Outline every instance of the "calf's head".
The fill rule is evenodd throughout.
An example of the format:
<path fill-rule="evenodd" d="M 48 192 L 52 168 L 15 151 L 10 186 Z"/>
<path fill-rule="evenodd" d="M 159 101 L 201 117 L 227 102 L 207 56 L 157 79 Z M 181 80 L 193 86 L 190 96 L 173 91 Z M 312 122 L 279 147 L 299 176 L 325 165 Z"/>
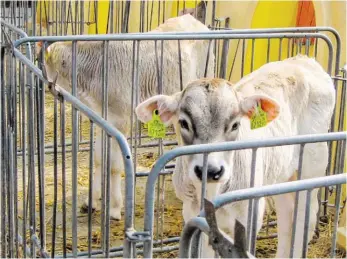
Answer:
<path fill-rule="evenodd" d="M 157 95 L 150 98 L 138 105 L 135 111 L 139 120 L 146 123 L 152 119 L 153 110 L 157 110 L 162 122 L 167 125 L 174 124 L 176 132 L 180 142 L 184 145 L 203 144 L 220 142 L 233 141 L 237 139 L 241 131 L 250 126 L 249 120 L 256 111 L 257 105 L 260 105 L 267 115 L 267 121 L 270 122 L 278 116 L 279 110 L 279 106 L 276 101 L 265 95 L 260 95 L 244 96 L 240 93 L 234 90 L 232 84 L 226 80 L 218 79 L 207 79 L 205 78 L 193 81 L 182 91 L 171 96 L 163 95 Z M 208 183 L 222 183 L 228 180 L 231 175 L 231 168 L 232 164 L 230 152 L 215 152 L 208 155 L 207 171 Z M 189 178 L 194 182 L 200 182 L 202 177 L 203 161 L 203 154 L 189 155 L 188 162 L 189 166 L 188 170 Z"/>

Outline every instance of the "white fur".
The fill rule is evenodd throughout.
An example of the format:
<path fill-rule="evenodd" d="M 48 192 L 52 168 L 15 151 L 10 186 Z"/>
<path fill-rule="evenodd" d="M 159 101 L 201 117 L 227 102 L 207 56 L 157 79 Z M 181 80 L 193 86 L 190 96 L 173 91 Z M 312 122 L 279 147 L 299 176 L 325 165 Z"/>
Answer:
<path fill-rule="evenodd" d="M 282 61 L 269 63 L 245 77 L 233 86 L 224 80 L 216 79 L 203 79 L 193 82 L 187 86 L 184 92 L 176 95 L 179 109 L 171 111 L 172 121 L 185 118 L 182 114 L 186 109 L 190 109 L 192 119 L 189 125 L 194 122 L 198 137 L 194 138 L 191 144 L 197 144 L 230 141 L 235 140 L 252 140 L 291 136 L 305 134 L 324 133 L 328 132 L 335 104 L 335 91 L 333 83 L 330 77 L 316 61 L 305 56 L 298 56 Z M 294 172 L 298 170 L 299 146 L 281 146 L 258 149 L 255 172 L 255 186 L 260 186 L 289 181 L 294 178 Z M 224 165 L 225 173 L 221 179 L 212 183 L 208 181 L 206 197 L 210 200 L 222 193 L 250 187 L 251 164 L 252 156 L 251 150 L 212 153 L 208 160 L 209 164 Z M 173 182 L 177 197 L 183 201 L 183 215 L 186 222 L 199 214 L 201 195 L 201 181 L 195 176 L 194 169 L 195 165 L 202 166 L 202 155 L 178 157 L 173 178 Z M 275 203 L 277 214 L 279 243 L 276 257 L 289 257 L 294 197 L 293 193 L 275 197 Z M 326 143 L 305 144 L 302 173 L 302 179 L 324 176 L 328 161 L 328 148 Z M 235 218 L 246 227 L 248 201 L 240 201 L 224 207 L 217 211 L 217 220 L 220 228 L 232 236 Z M 253 109 L 255 104 L 260 100 L 270 101 L 279 113 L 275 119 L 265 127 L 251 130 L 249 118 L 245 114 Z M 299 200 L 294 257 L 300 257 L 302 249 L 306 197 L 301 194 Z M 309 233 L 308 238 L 312 238 L 318 209 L 317 190 L 313 190 L 311 198 Z M 260 230 L 265 209 L 265 199 L 259 199 L 257 230 Z M 225 122 L 231 117 L 232 123 L 240 119 L 240 126 L 238 130 L 230 133 L 225 131 Z M 190 133 L 176 125 L 175 127 L 180 143 L 183 143 L 182 135 L 189 139 Z M 147 108 L 140 104 L 137 114 L 141 121 L 141 110 Z M 157 101 L 155 96 L 146 101 L 147 105 Z M 208 257 L 213 255 L 212 250 L 204 251 Z M 161 97 L 162 101 L 173 99 Z"/>
<path fill-rule="evenodd" d="M 131 104 L 132 88 L 132 78 L 133 42 L 109 41 L 108 96 L 109 103 L 107 120 L 125 135 L 130 135 L 130 121 L 132 110 Z M 102 110 L 102 96 L 103 64 L 102 55 L 103 47 L 102 42 L 77 42 L 77 97 L 100 115 Z M 154 41 L 141 41 L 140 46 L 140 51 L 138 75 L 138 91 L 140 102 L 158 93 L 156 61 L 158 56 L 160 70 L 161 54 L 161 41 L 155 49 Z M 71 91 L 72 50 L 70 42 L 57 42 L 49 46 L 45 56 L 45 65 L 48 76 L 51 81 L 55 76 L 57 71 L 59 75 L 56 85 Z M 181 49 L 183 84 L 204 76 L 205 67 L 209 41 L 184 40 L 180 42 Z M 172 94 L 180 89 L 178 46 L 177 41 L 165 41 L 164 46 L 162 79 L 163 83 L 163 93 Z M 119 176 L 111 176 L 111 206 L 110 217 L 117 219 L 121 218 L 120 212 L 122 207 L 121 182 L 120 174 L 124 170 L 122 157 L 118 144 L 112 141 L 112 172 Z M 151 33 L 177 31 L 195 32 L 202 31 L 209 31 L 209 29 L 190 15 L 185 15 L 169 19 Z M 93 208 L 98 209 L 98 202 L 101 192 L 100 188 L 101 166 L 101 151 L 100 132 L 96 140 L 94 185 L 93 200 Z M 210 57 L 208 67 L 208 76 L 213 76 L 214 64 L 213 48 L 210 48 Z"/>

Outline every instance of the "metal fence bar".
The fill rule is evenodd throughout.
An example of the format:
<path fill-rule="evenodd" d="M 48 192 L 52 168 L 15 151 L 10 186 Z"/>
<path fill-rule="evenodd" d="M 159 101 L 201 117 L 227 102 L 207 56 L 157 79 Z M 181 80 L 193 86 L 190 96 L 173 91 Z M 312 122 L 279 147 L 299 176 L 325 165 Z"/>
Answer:
<path fill-rule="evenodd" d="M 133 229 L 133 216 L 134 212 L 133 195 L 134 191 L 133 180 L 134 182 L 133 166 L 129 148 L 125 137 L 117 130 L 109 125 L 105 120 L 100 117 L 94 112 L 83 104 L 80 100 L 73 96 L 63 89 L 59 89 L 59 94 L 68 102 L 73 104 L 74 108 L 82 112 L 87 116 L 95 123 L 103 128 L 106 132 L 106 133 L 117 139 L 123 155 L 123 160 L 125 164 L 126 180 L 126 193 L 125 197 L 128 202 L 125 207 L 125 232 L 129 229 Z M 46 79 L 43 78 L 41 71 L 37 68 L 26 58 L 17 50 L 15 48 L 14 52 L 20 61 L 27 65 L 27 69 L 29 69 L 35 73 L 40 79 L 47 83 Z M 127 252 L 130 244 L 130 241 L 125 238 L 124 243 L 124 256 Z M 75 249 L 75 255 L 77 254 Z"/>
<path fill-rule="evenodd" d="M 282 41 L 282 38 L 281 39 Z"/>
<path fill-rule="evenodd" d="M 153 208 L 154 200 L 154 186 L 161 170 L 167 162 L 179 156 L 193 154 L 235 150 L 248 149 L 263 147 L 267 147 L 311 143 L 332 141 L 345 140 L 347 135 L 343 132 L 339 132 L 337 133 L 318 134 L 295 136 L 296 137 L 279 138 L 275 138 L 264 140 L 258 140 L 256 143 L 251 141 L 240 141 L 208 144 L 184 146 L 169 151 L 159 158 L 156 163 L 152 168 L 151 172 L 148 177 L 146 185 L 145 208 L 144 231 L 148 231 L 152 234 L 154 207 Z M 149 259 L 152 255 L 152 240 L 145 241 L 144 250 L 144 256 Z M 231 192 L 232 194 L 239 191 Z M 250 198 L 257 198 L 255 197 L 247 197 Z M 228 194 L 222 194 L 227 196 Z M 261 187 L 265 188 L 266 186 Z"/>
<path fill-rule="evenodd" d="M 290 258 L 293 258 L 294 250 L 295 238 L 295 234 L 297 222 L 298 207 L 299 197 L 299 192 L 296 192 L 295 196 L 295 200 L 293 216 L 293 223 L 292 230 L 291 241 Z M 302 171 L 303 161 L 303 156 L 305 145 L 306 144 L 301 144 L 300 146 L 299 157 L 298 172 L 297 179 L 300 180 L 301 180 Z"/>
<path fill-rule="evenodd" d="M 74 255 L 77 256 L 77 241 L 78 243 L 77 236 L 77 162 L 78 140 L 78 113 L 77 109 L 73 106 L 72 113 L 72 250 Z M 72 76 L 71 80 L 72 84 L 72 95 L 77 97 L 77 66 L 76 68 L 77 60 L 77 44 L 74 40 L 72 46 Z"/>
<path fill-rule="evenodd" d="M 303 259 L 307 257 L 308 241 L 309 243 L 308 236 L 308 231 L 310 219 L 310 212 L 311 194 L 311 190 L 308 190 L 306 193 L 306 202 L 305 215 L 304 232 L 303 240 L 302 255 Z"/>
<path fill-rule="evenodd" d="M 92 235 L 92 207 L 93 187 L 93 174 L 94 162 L 93 164 L 94 149 L 93 147 L 94 143 L 93 138 L 94 140 L 94 125 L 92 121 L 90 121 L 90 145 L 89 164 L 89 189 L 88 198 L 89 196 L 88 202 L 89 200 L 88 207 L 88 257 L 91 257 L 92 245 L 91 247 Z"/>
<path fill-rule="evenodd" d="M 66 164 L 65 159 L 66 155 L 65 144 L 65 99 L 60 96 L 59 101 L 60 99 L 60 127 L 61 131 L 60 132 L 61 150 L 61 154 L 62 160 L 61 158 L 62 188 L 62 213 L 63 211 L 62 220 L 62 224 L 63 246 L 63 255 L 65 258 L 66 254 Z"/>

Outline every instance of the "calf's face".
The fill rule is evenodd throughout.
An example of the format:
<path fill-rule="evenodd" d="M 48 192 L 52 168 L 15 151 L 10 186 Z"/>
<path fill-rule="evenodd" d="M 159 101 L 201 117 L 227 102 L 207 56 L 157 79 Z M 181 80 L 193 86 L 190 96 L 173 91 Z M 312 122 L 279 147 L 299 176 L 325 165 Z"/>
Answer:
<path fill-rule="evenodd" d="M 176 132 L 183 145 L 190 145 L 234 141 L 238 136 L 241 125 L 241 118 L 245 116 L 250 119 L 256 111 L 256 106 L 260 105 L 267 115 L 267 121 L 270 122 L 278 116 L 279 110 L 278 104 L 268 96 L 260 95 L 256 95 L 244 97 L 239 93 L 234 90 L 231 83 L 225 80 L 219 79 L 208 79 L 204 78 L 190 82 L 184 90 L 171 96 L 161 95 L 154 96 L 145 101 L 137 106 L 135 111 L 139 120 L 146 123 L 152 119 L 153 110 L 158 110 L 161 120 L 167 125 L 174 123 L 176 127 Z M 231 175 L 231 156 L 230 152 L 216 152 L 209 154 L 207 164 L 207 177 L 208 183 L 222 183 L 228 180 Z M 186 171 L 193 182 L 201 182 L 203 167 L 203 154 L 197 154 L 189 156 L 188 161 L 189 165 Z"/>

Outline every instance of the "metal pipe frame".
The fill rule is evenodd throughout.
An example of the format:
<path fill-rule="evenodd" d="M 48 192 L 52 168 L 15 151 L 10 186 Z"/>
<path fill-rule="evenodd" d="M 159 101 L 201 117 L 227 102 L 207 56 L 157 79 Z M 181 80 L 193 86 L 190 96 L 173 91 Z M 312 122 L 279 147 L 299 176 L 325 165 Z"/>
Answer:
<path fill-rule="evenodd" d="M 159 158 L 153 167 L 148 177 L 148 180 L 146 184 L 145 209 L 144 230 L 150 232 L 151 236 L 153 235 L 154 211 L 154 198 L 155 188 L 154 188 L 160 172 L 167 163 L 177 157 L 185 155 L 190 155 L 200 153 L 206 153 L 226 151 L 237 150 L 261 148 L 262 147 L 269 147 L 300 144 L 335 141 L 341 141 L 346 139 L 346 132 L 339 132 L 335 133 L 317 134 L 308 135 L 304 135 L 282 138 L 275 138 L 263 140 L 251 141 L 239 141 L 209 144 L 195 145 L 179 147 L 169 151 Z M 145 258 L 152 258 L 152 240 L 147 241 L 145 241 L 144 252 Z"/>
<path fill-rule="evenodd" d="M 129 146 L 125 137 L 115 128 L 108 124 L 108 122 L 99 116 L 93 111 L 82 103 L 79 99 L 62 89 L 58 93 L 57 97 L 73 105 L 73 108 L 83 113 L 95 124 L 105 131 L 108 136 L 114 138 L 119 144 L 123 157 L 123 161 L 125 166 L 126 176 L 126 191 L 125 198 L 127 201 L 125 208 L 125 232 L 133 228 L 133 216 L 134 212 L 133 201 L 134 185 L 133 185 L 135 174 L 134 174 L 132 158 Z M 26 65 L 28 72 L 32 73 L 45 83 L 49 84 L 43 76 L 41 70 L 36 67 L 33 63 L 16 49 L 13 49 L 13 53 L 16 57 L 18 61 Z M 74 255 L 77 256 L 77 239 L 74 242 Z M 34 246 L 32 242 L 31 255 L 35 254 Z M 44 249 L 40 249 L 41 256 L 45 255 Z M 125 238 L 125 247 L 128 245 L 129 241 Z M 75 234 L 77 230 L 77 226 L 75 222 L 74 226 Z M 34 154 L 34 150 L 29 150 L 29 154 Z M 29 173 L 34 171 L 34 167 L 32 167 Z M 110 167 L 108 167 L 108 176 L 110 173 Z M 30 197 L 35 198 L 34 193 Z M 35 146 L 29 143 L 32 148 Z M 75 154 L 77 154 L 77 150 L 75 148 Z M 76 177 L 76 173 L 72 177 Z M 105 229 L 106 233 L 109 229 Z M 106 250 L 108 254 L 109 249 Z M 33 181 L 34 177 L 31 178 Z"/>
<path fill-rule="evenodd" d="M 164 33 L 164 38 L 158 37 L 158 34 L 153 34 L 147 33 L 143 34 L 131 33 L 120 35 L 106 35 L 72 36 L 59 36 L 37 37 L 28 37 L 20 39 L 14 42 L 14 46 L 19 47 L 21 44 L 44 40 L 42 41 L 53 42 L 60 38 L 65 38 L 59 41 L 69 41 L 73 38 L 78 38 L 75 40 L 83 40 L 82 38 L 85 37 L 90 38 L 85 40 L 132 40 L 136 39 L 141 40 L 151 39 L 162 40 L 174 40 L 178 38 L 179 40 L 190 39 L 239 39 L 240 37 L 243 39 L 268 39 L 273 38 L 282 40 L 284 38 L 311 38 L 311 37 L 323 39 L 327 44 L 329 51 L 328 71 L 331 75 L 333 54 L 332 43 L 328 37 L 322 34 L 314 33 L 301 34 L 297 33 L 296 34 L 292 33 L 284 34 L 278 33 L 272 33 L 272 29 L 257 30 L 249 30 L 216 31 L 205 33 L 198 33 L 193 35 L 190 33 Z M 274 31 L 278 30 L 282 30 L 285 32 L 296 32 L 306 30 L 311 32 L 320 30 L 325 31 L 331 31 L 339 40 L 338 34 L 333 33 L 334 29 L 326 27 L 313 28 L 309 27 L 307 28 L 292 28 L 274 29 Z M 23 64 L 29 65 L 24 62 L 30 62 L 30 57 L 27 61 L 22 54 Z M 21 55 L 20 51 L 15 50 L 16 57 Z M 259 33 L 259 35 L 247 35 L 249 31 L 252 33 Z M 66 101 L 68 99 L 64 94 L 60 93 Z M 336 61 L 339 53 L 339 47 L 336 53 Z M 42 73 L 41 76 L 37 75 L 42 81 Z M 121 37 L 128 36 L 128 39 L 123 38 Z M 67 91 L 66 94 L 71 96 Z M 200 35 L 200 38 L 195 38 Z M 71 98 L 71 102 L 74 102 Z"/>
<path fill-rule="evenodd" d="M 312 179 L 308 179 L 289 182 L 259 187 L 249 188 L 226 193 L 216 196 L 212 202 L 216 210 L 234 202 L 251 199 L 257 199 L 270 196 L 303 191 L 309 191 L 313 189 L 318 188 L 336 185 L 340 186 L 347 183 L 347 179 L 345 174 L 338 174 L 340 175 L 326 176 Z M 181 258 L 190 258 L 190 249 L 191 241 L 195 231 L 199 230 L 207 234 L 209 233 L 209 227 L 204 216 L 204 211 L 202 211 L 199 216 L 192 219 L 187 222 L 182 232 L 180 241 L 179 256 Z M 306 242 L 302 245 L 307 248 L 307 235 L 306 238 Z M 305 228 L 307 228 L 307 224 L 305 224 Z M 306 213 L 306 220 L 308 215 Z"/>

